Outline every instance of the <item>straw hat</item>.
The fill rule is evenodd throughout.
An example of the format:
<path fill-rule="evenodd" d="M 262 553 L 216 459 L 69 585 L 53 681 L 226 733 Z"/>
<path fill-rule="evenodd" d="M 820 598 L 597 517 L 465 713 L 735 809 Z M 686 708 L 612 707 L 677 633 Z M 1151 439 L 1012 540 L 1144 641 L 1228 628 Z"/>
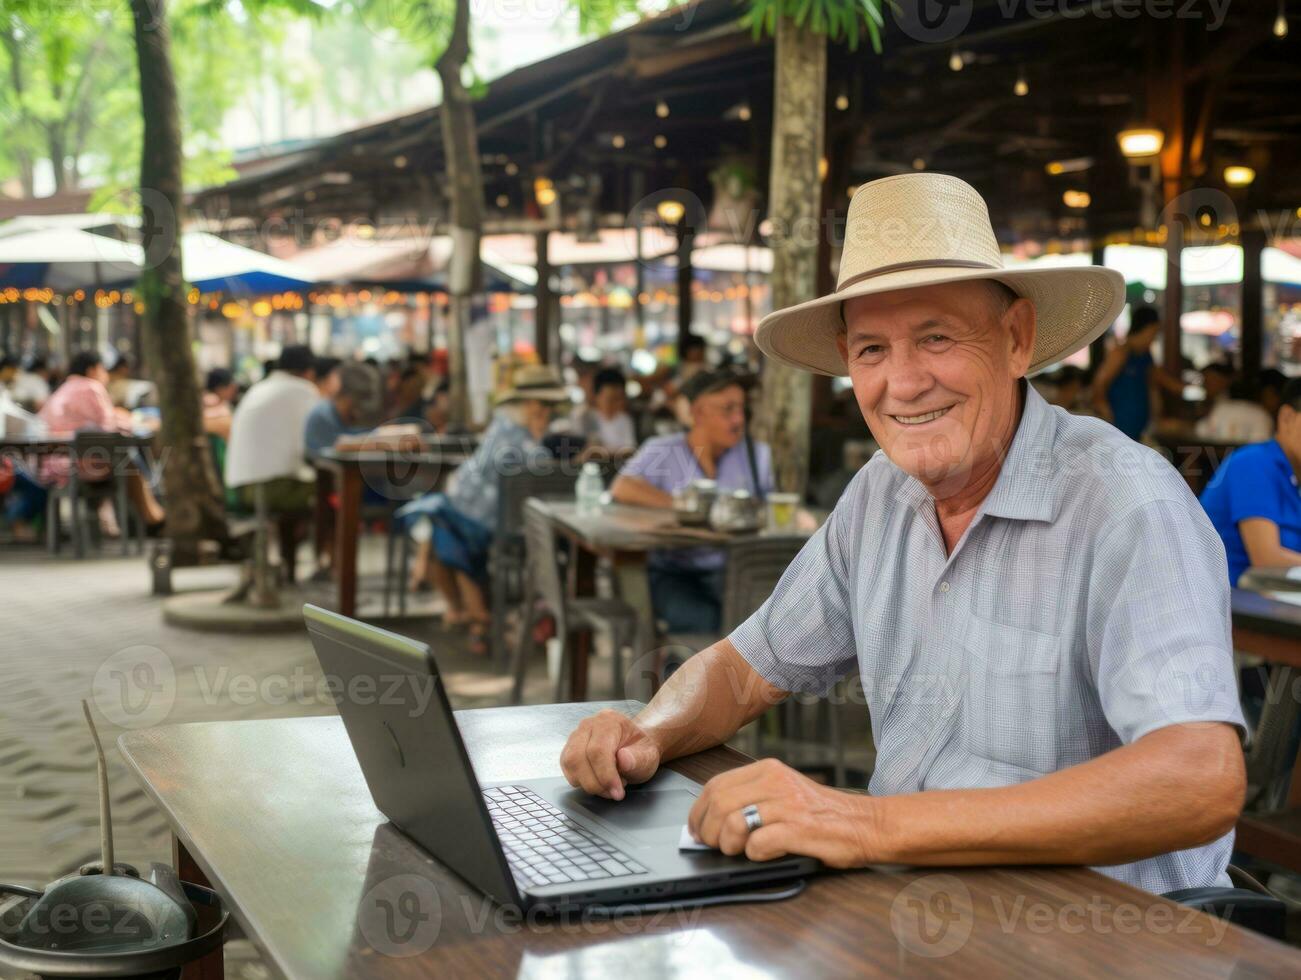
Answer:
<path fill-rule="evenodd" d="M 523 365 L 513 371 L 512 386 L 497 397 L 497 405 L 520 401 L 533 400 L 556 403 L 572 401 L 557 370 L 553 367 L 546 365 Z"/>
<path fill-rule="evenodd" d="M 985 202 L 970 184 L 953 176 L 928 172 L 887 177 L 861 185 L 850 204 L 836 292 L 768 315 L 761 321 L 754 338 L 764 354 L 793 366 L 828 375 L 848 374 L 835 339 L 845 330 L 840 303 L 849 298 L 893 290 L 981 279 L 994 279 L 1034 303 L 1038 330 L 1030 373 L 1060 361 L 1101 335 L 1118 315 L 1125 302 L 1124 277 L 1117 271 L 1094 266 L 1004 271 Z"/>

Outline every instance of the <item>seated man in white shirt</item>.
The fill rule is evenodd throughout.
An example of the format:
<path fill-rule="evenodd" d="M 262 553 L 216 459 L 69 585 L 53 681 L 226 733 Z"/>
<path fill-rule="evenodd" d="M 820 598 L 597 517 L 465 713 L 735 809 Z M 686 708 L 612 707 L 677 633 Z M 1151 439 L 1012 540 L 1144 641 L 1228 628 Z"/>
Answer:
<path fill-rule="evenodd" d="M 309 348 L 300 344 L 284 348 L 274 370 L 251 388 L 239 403 L 233 415 L 225 464 L 225 482 L 228 487 L 240 490 L 240 496 L 246 506 L 253 507 L 253 485 L 265 484 L 268 507 L 274 512 L 305 511 L 312 503 L 315 477 L 307 464 L 304 435 L 307 418 L 320 397 L 314 382 L 315 360 Z"/>
<path fill-rule="evenodd" d="M 618 368 L 603 368 L 597 372 L 593 384 L 593 394 L 590 406 L 584 416 L 581 434 L 586 438 L 586 448 L 598 448 L 610 454 L 630 454 L 636 447 L 637 442 L 633 420 L 627 411 L 626 378 Z"/>
<path fill-rule="evenodd" d="M 1198 437 L 1229 442 L 1252 443 L 1264 442 L 1272 438 L 1274 431 L 1273 419 L 1267 410 L 1253 399 L 1251 388 L 1244 379 L 1234 379 L 1231 368 L 1224 365 L 1209 365 L 1206 371 L 1208 395 L 1211 388 L 1210 379 L 1214 377 L 1228 381 L 1226 394 L 1214 399 L 1208 414 L 1196 423 L 1195 432 Z"/>

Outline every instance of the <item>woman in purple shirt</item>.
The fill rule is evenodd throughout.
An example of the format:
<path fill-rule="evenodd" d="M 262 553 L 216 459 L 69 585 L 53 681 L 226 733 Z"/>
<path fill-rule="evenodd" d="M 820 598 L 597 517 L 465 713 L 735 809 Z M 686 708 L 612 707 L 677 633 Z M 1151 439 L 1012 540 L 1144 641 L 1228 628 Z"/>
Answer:
<path fill-rule="evenodd" d="M 672 508 L 672 494 L 698 479 L 712 479 L 724 490 L 745 489 L 762 498 L 773 489 L 770 447 L 754 442 L 752 467 L 746 439 L 746 393 L 742 376 L 727 370 L 699 372 L 681 390 L 689 402 L 692 425 L 689 432 L 651 438 L 624 466 L 611 488 L 612 498 L 619 503 L 662 508 Z M 722 573 L 726 555 L 718 549 L 700 548 L 652 552 L 649 562 L 649 578 L 655 614 L 674 633 L 711 633 L 720 628 Z"/>

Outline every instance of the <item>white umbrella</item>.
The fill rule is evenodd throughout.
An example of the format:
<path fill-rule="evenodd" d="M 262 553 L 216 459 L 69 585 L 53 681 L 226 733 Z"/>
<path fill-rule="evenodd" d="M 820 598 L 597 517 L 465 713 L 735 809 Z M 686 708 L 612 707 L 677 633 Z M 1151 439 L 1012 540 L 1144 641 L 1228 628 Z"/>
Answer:
<path fill-rule="evenodd" d="M 0 238 L 0 288 L 47 287 L 63 291 L 134 279 L 138 275 L 144 254 L 139 246 L 72 228 L 59 228 L 33 231 Z"/>
<path fill-rule="evenodd" d="M 229 242 L 205 232 L 191 231 L 182 234 L 184 279 L 202 292 L 222 292 L 238 295 L 261 295 L 309 288 L 318 278 L 305 267 L 264 253 Z"/>

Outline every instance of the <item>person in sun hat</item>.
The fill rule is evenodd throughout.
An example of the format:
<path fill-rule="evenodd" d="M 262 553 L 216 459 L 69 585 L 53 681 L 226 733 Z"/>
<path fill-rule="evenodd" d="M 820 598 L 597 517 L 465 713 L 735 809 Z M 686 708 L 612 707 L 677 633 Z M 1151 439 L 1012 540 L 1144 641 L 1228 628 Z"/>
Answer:
<path fill-rule="evenodd" d="M 443 594 L 449 606 L 448 624 L 468 626 L 472 653 L 485 654 L 490 615 L 484 596 L 487 574 L 487 560 L 497 521 L 497 503 L 502 475 L 552 459 L 541 443 L 556 411 L 572 403 L 557 369 L 542 365 L 526 365 L 515 369 L 510 387 L 499 395 L 493 418 L 474 454 L 457 468 L 446 492 L 431 493 L 397 510 L 398 517 L 410 524 L 427 518 L 432 526 L 431 549 L 422 549 L 423 572 Z"/>
<path fill-rule="evenodd" d="M 1103 267 L 1005 271 L 983 198 L 956 176 L 918 172 L 862 185 L 851 202 L 836 292 L 763 318 L 755 341 L 769 358 L 818 373 L 849 376 L 862 414 L 882 449 L 863 467 L 759 610 L 727 638 L 687 661 L 634 719 L 607 710 L 582 721 L 561 752 L 561 767 L 572 785 L 615 799 L 674 757 L 719 744 L 791 692 L 826 693 L 847 674 L 860 676 L 877 753 L 869 795 L 841 793 L 770 758 L 713 778 L 693 806 L 688 826 L 698 841 L 760 861 L 800 853 L 833 865 L 1077 864 L 1154 892 L 1223 884 L 1245 786 L 1223 546 L 1180 475 L 1159 456 L 1104 422 L 1049 407 L 1025 376 L 1062 360 L 1105 331 L 1124 303 L 1124 279 Z"/>

